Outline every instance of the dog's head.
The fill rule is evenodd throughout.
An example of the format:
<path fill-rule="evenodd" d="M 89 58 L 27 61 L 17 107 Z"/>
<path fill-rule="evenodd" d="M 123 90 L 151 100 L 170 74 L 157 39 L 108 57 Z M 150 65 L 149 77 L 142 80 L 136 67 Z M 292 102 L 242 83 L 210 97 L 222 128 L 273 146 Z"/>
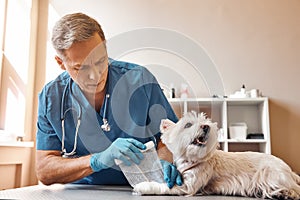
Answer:
<path fill-rule="evenodd" d="M 197 114 L 192 112 L 186 114 L 176 123 L 173 122 L 167 119 L 161 121 L 160 129 L 162 134 L 161 138 L 163 142 L 173 154 L 174 158 L 184 157 L 190 161 L 193 161 L 205 158 L 211 154 L 216 150 L 218 145 L 217 136 L 217 123 L 213 123 L 204 113 Z"/>

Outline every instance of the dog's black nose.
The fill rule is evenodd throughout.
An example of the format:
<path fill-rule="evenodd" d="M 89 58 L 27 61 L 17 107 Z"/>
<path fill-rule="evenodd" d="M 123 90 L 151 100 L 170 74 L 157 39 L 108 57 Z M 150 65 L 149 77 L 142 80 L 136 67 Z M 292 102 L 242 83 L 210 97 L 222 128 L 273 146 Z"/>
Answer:
<path fill-rule="evenodd" d="M 206 135 L 209 131 L 210 127 L 207 125 L 201 125 L 200 127 L 203 131 Z"/>

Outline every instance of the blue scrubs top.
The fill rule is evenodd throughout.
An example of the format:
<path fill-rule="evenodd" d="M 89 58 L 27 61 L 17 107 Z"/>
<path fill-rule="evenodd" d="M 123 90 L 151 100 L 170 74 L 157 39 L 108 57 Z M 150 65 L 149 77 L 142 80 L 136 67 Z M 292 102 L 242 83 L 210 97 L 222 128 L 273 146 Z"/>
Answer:
<path fill-rule="evenodd" d="M 156 145 L 160 137 L 159 127 L 161 119 L 167 118 L 175 122 L 178 120 L 174 112 L 162 91 L 155 77 L 145 68 L 135 64 L 109 59 L 107 86 L 106 93 L 111 95 L 107 103 L 106 117 L 111 127 L 110 132 L 104 132 L 101 128 L 104 111 L 104 103 L 98 113 L 89 103 L 77 84 L 72 81 L 68 73 L 64 72 L 54 80 L 45 85 L 39 96 L 38 118 L 37 125 L 37 150 L 56 150 L 61 151 L 62 130 L 61 119 L 61 113 L 65 114 L 65 147 L 67 152 L 71 152 L 73 148 L 75 132 L 79 110 L 81 110 L 81 122 L 78 133 L 78 138 L 76 152 L 76 156 L 82 156 L 103 151 L 117 138 L 134 138 L 144 143 L 153 140 Z M 76 182 L 76 183 L 97 184 L 114 184 L 123 185 L 128 183 L 125 177 L 117 165 L 112 167 L 92 174 Z M 65 97 L 63 101 L 62 97 L 65 90 Z M 60 108 L 63 104 L 63 109 Z M 70 107 L 71 110 L 67 111 Z"/>

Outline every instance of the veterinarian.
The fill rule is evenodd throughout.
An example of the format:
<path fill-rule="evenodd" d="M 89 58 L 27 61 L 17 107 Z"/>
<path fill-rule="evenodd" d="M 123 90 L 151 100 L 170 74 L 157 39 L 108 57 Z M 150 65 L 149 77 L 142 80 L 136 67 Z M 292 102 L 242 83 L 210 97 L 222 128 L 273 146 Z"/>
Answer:
<path fill-rule="evenodd" d="M 134 163 L 139 164 L 144 157 L 141 151 L 146 148 L 144 143 L 152 140 L 156 145 L 163 168 L 165 180 L 170 188 L 176 184 L 182 185 L 181 177 L 176 168 L 169 162 L 171 157 L 170 153 L 160 141 L 159 125 L 162 118 L 168 118 L 177 122 L 177 118 L 168 102 L 155 78 L 146 68 L 133 64 L 110 59 L 107 54 L 104 34 L 98 22 L 83 13 L 75 13 L 64 16 L 55 24 L 52 34 L 52 43 L 57 53 L 56 60 L 63 72 L 54 80 L 45 85 L 39 96 L 38 119 L 37 123 L 36 166 L 37 178 L 46 185 L 57 183 L 104 184 L 114 184 L 123 185 L 128 183 L 124 175 L 115 164 L 114 159 L 119 159 L 127 165 Z"/>

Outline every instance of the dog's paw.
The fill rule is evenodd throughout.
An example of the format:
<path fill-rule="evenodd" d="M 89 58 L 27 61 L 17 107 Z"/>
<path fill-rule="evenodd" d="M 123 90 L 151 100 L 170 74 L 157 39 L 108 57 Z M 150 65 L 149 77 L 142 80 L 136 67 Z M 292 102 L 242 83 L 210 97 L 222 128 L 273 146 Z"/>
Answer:
<path fill-rule="evenodd" d="M 164 184 L 156 182 L 142 182 L 134 186 L 133 190 L 133 194 L 139 195 L 150 194 L 165 194 L 167 192 L 168 188 L 166 185 L 167 184 Z"/>

